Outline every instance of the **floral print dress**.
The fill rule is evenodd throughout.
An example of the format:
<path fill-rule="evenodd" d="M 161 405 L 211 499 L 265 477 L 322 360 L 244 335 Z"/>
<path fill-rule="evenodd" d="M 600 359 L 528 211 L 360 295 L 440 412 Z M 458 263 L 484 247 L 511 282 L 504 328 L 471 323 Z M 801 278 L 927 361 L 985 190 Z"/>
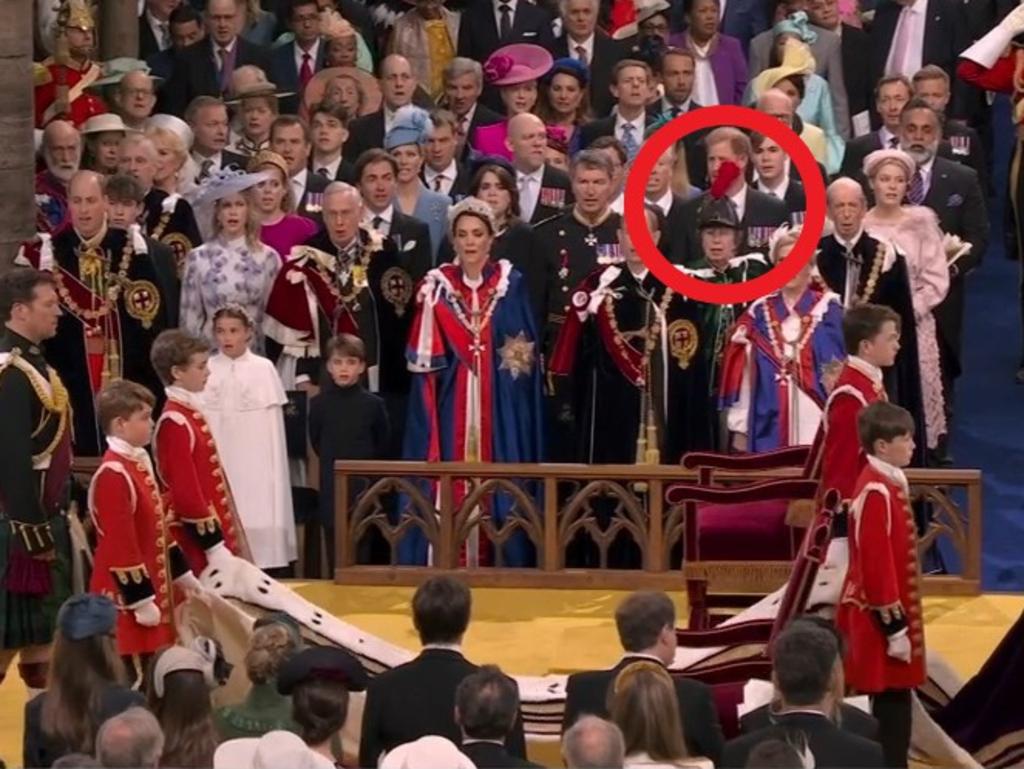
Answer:
<path fill-rule="evenodd" d="M 261 243 L 254 249 L 243 238 L 227 241 L 217 238 L 189 252 L 186 259 L 181 295 L 180 326 L 184 329 L 204 336 L 214 346 L 213 317 L 217 310 L 228 304 L 238 304 L 248 312 L 254 324 L 254 335 L 250 348 L 259 355 L 264 353 L 264 340 L 262 328 L 266 302 L 281 265 L 281 259 L 275 250 Z"/>

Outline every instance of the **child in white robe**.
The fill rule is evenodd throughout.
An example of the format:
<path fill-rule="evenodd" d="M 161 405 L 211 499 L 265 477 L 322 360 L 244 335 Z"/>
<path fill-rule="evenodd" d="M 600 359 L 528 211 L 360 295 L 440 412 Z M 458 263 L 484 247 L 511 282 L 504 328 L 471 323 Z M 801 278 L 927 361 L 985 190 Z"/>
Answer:
<path fill-rule="evenodd" d="M 214 313 L 214 332 L 219 352 L 209 360 L 210 377 L 203 394 L 204 411 L 213 433 L 235 502 L 248 538 L 254 564 L 263 569 L 287 569 L 296 558 L 296 540 L 283 411 L 287 398 L 278 373 L 269 360 L 254 353 L 249 348 L 253 335 L 253 322 L 244 309 L 237 305 L 227 305 Z"/>

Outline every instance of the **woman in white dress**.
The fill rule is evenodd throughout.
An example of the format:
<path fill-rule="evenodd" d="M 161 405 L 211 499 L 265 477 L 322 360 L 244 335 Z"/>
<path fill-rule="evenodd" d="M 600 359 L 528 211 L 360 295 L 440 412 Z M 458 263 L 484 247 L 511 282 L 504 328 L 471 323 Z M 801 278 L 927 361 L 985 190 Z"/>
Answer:
<path fill-rule="evenodd" d="M 213 344 L 213 314 L 226 304 L 237 304 L 243 307 L 255 324 L 256 331 L 252 345 L 255 352 L 262 355 L 264 343 L 261 330 L 267 298 L 281 265 L 281 259 L 277 252 L 260 240 L 260 223 L 247 191 L 268 178 L 267 172 L 247 174 L 228 168 L 208 178 L 201 187 L 196 204 L 197 222 L 207 241 L 187 254 L 182 285 L 180 324 L 182 328 L 204 336 Z"/>
<path fill-rule="evenodd" d="M 254 563 L 264 570 L 287 568 L 296 558 L 296 541 L 283 412 L 287 397 L 274 365 L 267 359 L 252 352 L 249 347 L 254 331 L 252 319 L 240 305 L 227 305 L 214 312 L 213 325 L 218 351 L 209 361 L 210 378 L 202 395 L 204 409 L 226 471 L 238 514 L 242 520 Z"/>
<path fill-rule="evenodd" d="M 864 217 L 864 229 L 876 239 L 890 242 L 905 258 L 907 263 L 917 330 L 919 365 L 926 427 L 927 449 L 934 451 L 948 430 L 946 419 L 934 309 L 946 296 L 950 283 L 948 263 L 937 216 L 930 208 L 903 204 L 916 169 L 915 161 L 901 150 L 883 149 L 871 153 L 865 158 L 863 168 L 873 191 L 875 204 Z"/>

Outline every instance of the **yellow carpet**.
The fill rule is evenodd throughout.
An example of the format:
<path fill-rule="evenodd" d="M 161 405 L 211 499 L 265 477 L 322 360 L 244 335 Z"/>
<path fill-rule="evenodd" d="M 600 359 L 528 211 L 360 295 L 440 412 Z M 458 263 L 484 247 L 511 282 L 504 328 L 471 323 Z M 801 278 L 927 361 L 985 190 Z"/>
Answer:
<path fill-rule="evenodd" d="M 492 588 L 474 590 L 473 622 L 465 642 L 465 653 L 473 661 L 498 663 L 507 673 L 526 675 L 562 673 L 611 665 L 620 655 L 613 620 L 614 608 L 625 593 L 587 590 L 529 590 Z M 931 598 L 924 601 L 927 643 L 942 654 L 965 680 L 975 672 L 1024 609 L 1024 596 L 988 595 L 972 598 Z M 412 588 L 337 586 L 323 581 L 294 585 L 306 598 L 345 620 L 389 641 L 415 651 L 418 645 L 409 617 Z M 11 767 L 20 766 L 25 690 L 13 666 L 0 688 L 0 757 Z M 558 766 L 557 750 L 531 747 L 531 756 L 549 766 Z M 684 593 L 673 595 L 683 619 Z"/>

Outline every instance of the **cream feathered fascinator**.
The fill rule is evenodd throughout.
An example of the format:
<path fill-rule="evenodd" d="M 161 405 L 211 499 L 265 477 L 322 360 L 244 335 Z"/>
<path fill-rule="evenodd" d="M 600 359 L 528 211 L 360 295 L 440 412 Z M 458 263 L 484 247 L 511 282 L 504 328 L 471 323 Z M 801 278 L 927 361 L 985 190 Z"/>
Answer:
<path fill-rule="evenodd" d="M 492 234 L 497 233 L 497 227 L 492 209 L 488 204 L 476 197 L 467 197 L 448 209 L 448 227 L 450 236 L 454 238 L 454 227 L 460 217 L 467 214 L 476 216 L 486 222 Z"/>

